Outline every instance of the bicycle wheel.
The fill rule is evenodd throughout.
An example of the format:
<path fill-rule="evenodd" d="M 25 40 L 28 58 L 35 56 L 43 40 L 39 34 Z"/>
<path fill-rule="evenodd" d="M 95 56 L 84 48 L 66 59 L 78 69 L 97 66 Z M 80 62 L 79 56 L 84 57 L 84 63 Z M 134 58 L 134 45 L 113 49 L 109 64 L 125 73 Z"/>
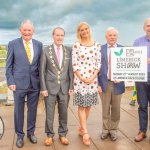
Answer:
<path fill-rule="evenodd" d="M 4 123 L 2 117 L 0 115 L 0 141 L 2 139 L 4 132 Z"/>

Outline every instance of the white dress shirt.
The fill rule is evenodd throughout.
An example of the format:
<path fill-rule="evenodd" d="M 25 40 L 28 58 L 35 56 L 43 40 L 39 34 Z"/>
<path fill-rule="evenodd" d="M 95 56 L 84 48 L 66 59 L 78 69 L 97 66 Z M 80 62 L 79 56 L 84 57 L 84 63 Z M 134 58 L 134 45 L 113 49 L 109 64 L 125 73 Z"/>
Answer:
<path fill-rule="evenodd" d="M 107 45 L 107 52 L 108 64 L 108 69 L 107 76 L 109 80 L 109 71 L 111 66 L 110 66 L 109 62 L 109 58 L 110 50 L 111 50 L 110 46 L 113 46 L 108 44 Z M 116 43 L 115 45 L 114 43 L 113 48 L 117 47 Z"/>
<path fill-rule="evenodd" d="M 63 58 L 63 49 L 62 45 L 58 48 L 60 48 L 60 62 L 59 66 L 61 69 Z M 57 47 L 59 47 L 54 44 L 54 46 L 56 57 L 57 55 Z"/>

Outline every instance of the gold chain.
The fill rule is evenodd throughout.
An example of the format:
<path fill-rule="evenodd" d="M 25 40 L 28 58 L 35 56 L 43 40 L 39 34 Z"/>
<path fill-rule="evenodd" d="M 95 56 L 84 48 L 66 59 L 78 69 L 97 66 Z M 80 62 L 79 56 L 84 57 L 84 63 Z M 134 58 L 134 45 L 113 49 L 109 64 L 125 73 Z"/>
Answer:
<path fill-rule="evenodd" d="M 52 65 L 55 69 L 58 75 L 57 78 L 58 76 L 58 84 L 60 84 L 59 78 L 60 80 L 60 74 L 61 74 L 66 63 L 66 60 L 67 52 L 65 47 L 63 47 L 64 49 L 64 54 L 65 58 L 64 59 L 63 66 L 60 68 L 57 66 L 54 60 L 54 58 L 52 54 L 52 48 L 50 45 L 49 51 L 50 49 L 49 53 L 51 61 L 49 61 L 53 64 Z"/>

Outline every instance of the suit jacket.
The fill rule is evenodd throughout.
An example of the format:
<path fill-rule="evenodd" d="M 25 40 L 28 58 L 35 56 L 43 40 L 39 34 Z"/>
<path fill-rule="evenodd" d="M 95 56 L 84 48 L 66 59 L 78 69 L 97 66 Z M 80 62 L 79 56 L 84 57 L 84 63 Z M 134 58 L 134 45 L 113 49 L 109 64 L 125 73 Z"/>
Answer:
<path fill-rule="evenodd" d="M 40 63 L 40 79 L 41 91 L 47 90 L 50 94 L 57 94 L 61 87 L 63 94 L 68 94 L 69 89 L 73 89 L 73 77 L 72 62 L 71 57 L 72 59 L 72 50 L 65 46 L 63 46 L 63 56 L 62 65 L 60 68 L 58 63 L 56 53 L 55 55 L 54 45 L 50 45 L 50 46 L 44 48 L 44 49 L 42 52 Z"/>
<path fill-rule="evenodd" d="M 99 84 L 101 87 L 103 92 L 105 92 L 107 88 L 108 82 L 107 74 L 108 70 L 108 63 L 107 48 L 107 44 L 103 45 L 102 44 L 101 51 L 101 67 L 98 77 Z M 125 86 L 124 82 L 119 82 L 121 83 L 113 83 L 114 85 L 114 93 L 117 94 L 122 94 L 125 90 Z M 117 44 L 117 47 L 122 47 L 122 46 Z"/>
<path fill-rule="evenodd" d="M 29 87 L 32 83 L 32 85 L 34 89 L 39 89 L 40 85 L 39 76 L 39 67 L 40 59 L 42 48 L 42 43 L 36 40 L 32 39 L 34 55 L 33 59 L 32 64 L 30 64 L 27 56 L 26 51 L 24 47 L 23 40 L 22 38 L 19 38 L 9 42 L 8 47 L 8 51 L 6 65 L 6 77 L 8 86 L 11 85 L 16 85 L 16 89 L 22 90 L 25 89 L 29 88 Z"/>

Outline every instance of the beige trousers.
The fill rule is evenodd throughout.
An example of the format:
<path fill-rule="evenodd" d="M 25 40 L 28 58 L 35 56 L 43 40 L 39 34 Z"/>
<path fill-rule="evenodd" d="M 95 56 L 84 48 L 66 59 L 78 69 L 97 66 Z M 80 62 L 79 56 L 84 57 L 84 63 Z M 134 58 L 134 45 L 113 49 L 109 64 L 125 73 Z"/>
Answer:
<path fill-rule="evenodd" d="M 108 80 L 108 85 L 105 93 L 103 92 L 100 96 L 102 104 L 102 117 L 103 121 L 102 132 L 107 133 L 112 133 L 117 131 L 119 122 L 120 120 L 120 106 L 121 98 L 122 94 L 116 95 L 114 92 L 114 87 L 113 82 L 109 81 Z"/>

